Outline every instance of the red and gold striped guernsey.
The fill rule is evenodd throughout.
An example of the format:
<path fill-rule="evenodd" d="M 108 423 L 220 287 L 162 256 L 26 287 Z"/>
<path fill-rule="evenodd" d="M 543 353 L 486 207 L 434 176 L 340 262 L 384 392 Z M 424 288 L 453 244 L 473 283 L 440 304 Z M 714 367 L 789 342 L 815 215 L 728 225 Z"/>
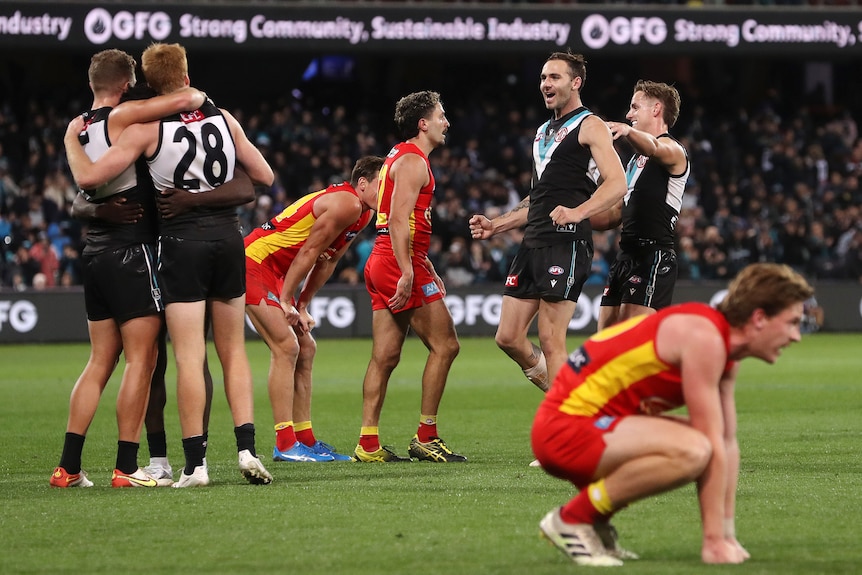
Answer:
<path fill-rule="evenodd" d="M 296 201 L 276 216 L 251 232 L 244 240 L 246 257 L 270 269 L 280 276 L 284 275 L 308 237 L 315 222 L 314 205 L 317 199 L 326 194 L 345 191 L 358 196 L 356 191 L 347 181 L 304 196 Z M 334 253 L 348 242 L 369 223 L 373 214 L 371 210 L 366 210 L 357 222 L 345 229 L 329 247 L 327 251 Z"/>
<path fill-rule="evenodd" d="M 642 414 L 653 415 L 684 405 L 680 368 L 666 363 L 658 356 L 655 343 L 658 329 L 662 321 L 674 314 L 691 314 L 700 315 L 710 320 L 724 337 L 726 350 L 729 350 L 729 324 L 720 312 L 703 303 L 688 303 L 668 307 L 652 315 L 635 317 L 597 333 L 571 354 L 555 380 L 541 407 L 555 409 L 570 415 L 592 417 Z M 725 371 L 729 370 L 734 362 L 727 361 Z"/>
<path fill-rule="evenodd" d="M 376 227 L 378 233 L 372 253 L 391 256 L 393 252 L 389 235 L 389 219 L 394 182 L 388 173 L 394 161 L 407 154 L 417 154 L 422 158 L 428 168 L 429 182 L 420 191 L 414 208 L 410 218 L 410 254 L 413 259 L 424 262 L 429 248 L 432 229 L 431 224 L 431 204 L 435 187 L 435 181 L 428 158 L 415 144 L 403 142 L 394 146 L 387 156 L 380 173 L 378 192 L 378 205 Z"/>

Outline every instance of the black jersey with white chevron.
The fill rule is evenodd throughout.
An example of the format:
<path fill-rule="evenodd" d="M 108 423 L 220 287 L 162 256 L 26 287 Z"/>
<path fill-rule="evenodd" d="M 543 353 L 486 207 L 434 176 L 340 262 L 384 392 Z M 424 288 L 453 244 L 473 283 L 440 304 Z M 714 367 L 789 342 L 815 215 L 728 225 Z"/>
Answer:
<path fill-rule="evenodd" d="M 115 178 L 94 190 L 81 190 L 86 199 L 94 203 L 101 203 L 121 197 L 125 197 L 128 203 L 139 203 L 144 209 L 143 215 L 139 221 L 133 224 L 114 223 L 98 219 L 94 219 L 88 222 L 88 230 L 83 251 L 86 256 L 131 245 L 156 242 L 156 213 L 154 197 L 154 191 L 146 165 L 139 160 Z M 95 162 L 107 151 L 111 144 L 108 129 L 108 120 L 112 107 L 103 107 L 83 113 L 85 125 L 79 136 L 79 141 L 88 157 Z"/>
<path fill-rule="evenodd" d="M 628 163 L 626 171 L 627 190 L 622 211 L 622 227 L 619 246 L 624 250 L 630 250 L 647 244 L 670 248 L 674 247 L 674 230 L 680 212 L 684 190 L 691 168 L 687 152 L 683 147 L 686 159 L 686 168 L 681 174 L 672 174 L 656 160 L 636 153 Z M 657 137 L 674 139 L 669 134 L 665 133 Z"/>
<path fill-rule="evenodd" d="M 233 178 L 236 161 L 236 146 L 225 117 L 211 100 L 207 100 L 199 109 L 166 117 L 161 120 L 158 148 L 147 160 L 154 185 L 158 191 L 170 188 L 184 189 L 196 194 L 209 192 Z M 160 222 L 160 234 L 195 240 L 216 240 L 230 237 L 238 232 L 239 225 L 235 207 L 221 208 L 199 207 L 177 216 Z"/>
<path fill-rule="evenodd" d="M 524 239 L 524 247 L 535 248 L 581 240 L 591 242 L 592 232 L 588 221 L 560 226 L 554 225 L 550 217 L 550 212 L 559 205 L 572 208 L 586 201 L 597 189 L 598 171 L 589 149 L 578 142 L 579 133 L 583 120 L 590 116 L 591 112 L 583 106 L 558 119 L 552 119 L 538 128 L 533 145 L 534 170 L 527 224 Z"/>

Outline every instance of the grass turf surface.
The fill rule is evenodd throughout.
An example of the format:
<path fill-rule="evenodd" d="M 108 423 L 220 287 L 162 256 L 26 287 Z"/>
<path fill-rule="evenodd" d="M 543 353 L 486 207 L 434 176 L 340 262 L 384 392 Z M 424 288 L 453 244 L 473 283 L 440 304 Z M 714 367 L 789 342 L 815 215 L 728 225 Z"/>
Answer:
<path fill-rule="evenodd" d="M 546 574 L 595 570 L 576 566 L 538 536 L 538 521 L 548 510 L 568 500 L 572 487 L 530 467 L 529 428 L 540 396 L 490 339 L 466 338 L 451 373 L 440 416 L 440 432 L 452 448 L 470 458 L 467 464 L 274 463 L 270 459 L 274 436 L 266 389 L 268 353 L 262 341 L 247 343 L 255 381 L 258 452 L 275 479 L 271 486 L 248 486 L 238 473 L 232 427 L 216 361 L 211 362 L 217 382 L 208 456 L 212 486 L 200 489 L 114 490 L 109 487 L 116 446 L 114 407 L 118 375 L 108 386 L 84 447 L 84 467 L 96 485 L 90 489 L 50 489 L 47 479 L 59 459 L 67 415 L 69 393 L 89 354 L 88 345 L 0 345 L 0 449 L 3 455 L 0 465 L 0 573 L 84 573 L 135 572 L 359 574 Z M 704 566 L 699 561 L 700 525 L 694 490 L 691 486 L 632 505 L 615 518 L 624 545 L 643 557 L 620 568 L 631 574 L 679 574 L 704 573 L 776 574 L 859 573 L 862 483 L 860 464 L 860 336 L 856 334 L 817 334 L 786 350 L 774 367 L 752 360 L 744 361 L 737 390 L 742 461 L 736 531 L 754 558 L 742 566 Z M 370 340 L 322 340 L 315 371 L 314 425 L 317 436 L 349 453 L 359 436 L 361 383 L 370 350 Z M 419 382 L 426 353 L 417 340 L 409 339 L 391 382 L 381 422 L 381 440 L 404 456 L 418 420 Z M 176 470 L 182 459 L 173 389 L 169 383 L 168 424 L 169 454 Z M 148 454 L 144 443 L 138 460 L 144 465 Z"/>

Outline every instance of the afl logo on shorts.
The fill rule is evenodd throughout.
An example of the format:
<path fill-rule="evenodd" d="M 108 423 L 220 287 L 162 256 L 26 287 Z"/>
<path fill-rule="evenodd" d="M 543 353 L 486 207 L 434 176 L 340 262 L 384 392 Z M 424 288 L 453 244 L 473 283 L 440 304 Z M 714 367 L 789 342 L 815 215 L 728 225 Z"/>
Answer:
<path fill-rule="evenodd" d="M 628 283 L 632 284 L 633 285 L 638 285 L 642 283 L 642 278 L 636 275 L 633 276 L 632 276 L 628 279 Z"/>
<path fill-rule="evenodd" d="M 561 267 L 556 265 L 549 267 L 548 272 L 549 274 L 554 276 L 558 276 L 563 274 L 565 270 Z"/>

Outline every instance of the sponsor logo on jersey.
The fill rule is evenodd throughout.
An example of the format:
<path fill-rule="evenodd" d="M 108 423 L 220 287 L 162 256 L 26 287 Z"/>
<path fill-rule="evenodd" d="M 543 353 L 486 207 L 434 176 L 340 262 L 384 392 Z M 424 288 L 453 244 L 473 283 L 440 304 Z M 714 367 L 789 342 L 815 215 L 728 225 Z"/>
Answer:
<path fill-rule="evenodd" d="M 517 287 L 518 285 L 518 276 L 516 275 L 510 275 L 506 277 L 505 284 L 506 287 Z"/>
<path fill-rule="evenodd" d="M 554 138 L 556 142 L 560 142 L 567 136 L 568 132 L 568 128 L 564 126 L 555 136 Z"/>
<path fill-rule="evenodd" d="M 548 273 L 555 276 L 558 276 L 563 274 L 565 270 L 561 267 L 556 265 L 552 265 L 548 270 Z"/>
<path fill-rule="evenodd" d="M 204 120 L 205 118 L 204 114 L 199 110 L 195 110 L 190 112 L 184 112 L 180 113 L 180 118 L 182 122 L 186 124 L 193 123 Z"/>
<path fill-rule="evenodd" d="M 572 233 L 577 231 L 577 223 L 568 223 L 566 224 L 556 225 L 556 231 L 566 233 Z"/>

